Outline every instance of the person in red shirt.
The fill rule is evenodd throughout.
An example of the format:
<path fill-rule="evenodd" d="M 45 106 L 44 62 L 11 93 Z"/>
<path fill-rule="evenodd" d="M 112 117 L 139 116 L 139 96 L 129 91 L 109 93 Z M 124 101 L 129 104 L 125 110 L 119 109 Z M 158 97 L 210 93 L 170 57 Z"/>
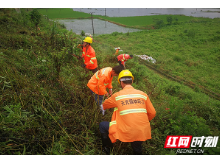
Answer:
<path fill-rule="evenodd" d="M 117 56 L 117 58 L 120 66 L 121 65 L 125 67 L 125 63 L 128 59 L 132 59 L 133 57 L 133 55 L 125 54 L 121 54 Z"/>
<path fill-rule="evenodd" d="M 84 63 L 83 67 L 84 67 L 93 72 L 93 73 L 97 72 L 98 69 L 97 68 L 98 66 L 96 57 L 95 52 L 95 51 L 90 44 L 92 43 L 92 38 L 90 37 L 86 37 L 83 41 L 83 45 L 82 43 L 83 49 L 81 50 L 83 50 L 81 58 L 84 58 Z"/>

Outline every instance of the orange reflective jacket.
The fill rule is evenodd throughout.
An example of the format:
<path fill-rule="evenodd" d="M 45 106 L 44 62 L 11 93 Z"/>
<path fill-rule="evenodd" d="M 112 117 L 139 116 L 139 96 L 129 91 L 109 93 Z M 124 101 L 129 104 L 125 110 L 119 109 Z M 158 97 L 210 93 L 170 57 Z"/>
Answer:
<path fill-rule="evenodd" d="M 102 68 L 102 69 L 98 71 L 92 76 L 87 85 L 93 92 L 99 95 L 105 95 L 107 93 L 106 88 L 111 89 L 112 87 L 112 82 L 113 76 L 111 76 L 112 70 L 112 68 L 110 67 L 105 67 L 107 68 Z"/>
<path fill-rule="evenodd" d="M 119 49 L 116 49 L 116 51 L 114 55 L 117 55 L 119 51 Z"/>
<path fill-rule="evenodd" d="M 86 66 L 86 68 L 91 70 L 97 68 L 97 60 L 96 58 L 94 49 L 93 49 L 90 45 L 86 51 L 86 47 L 83 47 L 83 51 L 82 56 L 84 59 L 84 63 Z"/>
<path fill-rule="evenodd" d="M 124 62 L 126 62 L 130 57 L 130 55 L 126 54 L 121 54 L 117 56 L 118 61 L 121 61 L 121 65 L 122 63 L 124 66 Z"/>
<path fill-rule="evenodd" d="M 122 90 L 114 94 L 109 98 L 104 101 L 103 106 L 104 110 L 107 109 L 115 107 L 109 127 L 109 136 L 112 142 L 112 143 L 116 142 L 116 138 L 123 142 L 144 141 L 148 139 L 151 139 L 151 132 L 150 121 L 155 117 L 156 113 L 156 112 L 147 94 L 139 90 L 134 89 L 131 85 L 126 85 Z"/>

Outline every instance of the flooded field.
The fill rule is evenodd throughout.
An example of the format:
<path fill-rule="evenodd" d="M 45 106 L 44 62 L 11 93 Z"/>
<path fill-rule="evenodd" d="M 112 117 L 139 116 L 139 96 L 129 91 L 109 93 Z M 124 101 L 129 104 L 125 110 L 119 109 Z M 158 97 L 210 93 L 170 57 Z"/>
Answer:
<path fill-rule="evenodd" d="M 156 15 L 181 15 L 197 17 L 217 18 L 220 18 L 220 9 L 218 8 L 73 8 L 74 11 L 78 11 L 87 13 L 91 13 L 91 12 L 95 15 L 99 15 L 113 17 L 124 17 L 137 16 Z"/>
<path fill-rule="evenodd" d="M 197 17 L 218 18 L 220 18 L 220 9 L 216 8 L 162 8 L 73 8 L 74 11 L 78 11 L 88 13 L 92 13 L 95 15 L 100 15 L 112 17 L 122 17 L 135 16 L 156 15 L 181 15 Z M 66 19 L 62 20 L 58 20 L 59 22 L 60 23 L 65 25 L 68 30 L 71 30 L 77 34 L 81 34 L 82 30 L 86 33 L 88 33 L 97 35 L 104 34 L 110 34 L 114 32 L 121 32 L 123 33 L 140 31 L 139 29 L 127 28 L 105 21 L 97 19 L 93 19 L 93 22 L 94 30 L 93 32 L 92 24 L 92 20 L 90 19 Z"/>
<path fill-rule="evenodd" d="M 130 28 L 126 28 L 121 26 L 115 25 L 117 24 L 109 23 L 109 22 L 97 19 L 93 19 L 94 33 L 95 35 L 106 34 L 110 34 L 114 32 L 121 32 L 123 33 L 140 31 L 142 30 Z M 58 20 L 58 22 L 65 25 L 67 30 L 71 30 L 75 33 L 77 34 L 81 34 L 82 30 L 86 33 L 89 33 L 93 35 L 92 20 L 90 19 L 65 19 L 63 20 Z"/>

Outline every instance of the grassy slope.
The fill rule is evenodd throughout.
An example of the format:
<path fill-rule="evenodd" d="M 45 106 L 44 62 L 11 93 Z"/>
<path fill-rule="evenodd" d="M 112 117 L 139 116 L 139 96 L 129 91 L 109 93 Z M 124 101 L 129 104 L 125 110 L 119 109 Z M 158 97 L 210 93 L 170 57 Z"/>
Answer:
<path fill-rule="evenodd" d="M 212 131 L 212 134 L 217 135 L 219 134 L 218 128 L 219 120 L 219 110 L 220 104 L 218 100 L 211 99 L 211 98 L 203 93 L 197 92 L 188 87 L 169 80 L 142 65 L 138 62 L 138 58 L 135 57 L 133 61 L 131 60 L 127 61 L 126 66 L 128 68 L 131 70 L 135 77 L 135 81 L 133 85 L 136 88 L 145 91 L 149 95 L 151 100 L 157 111 L 157 115 L 152 123 L 153 125 L 152 135 L 154 135 L 151 140 L 147 141 L 146 151 L 151 154 L 154 154 L 153 150 L 156 148 L 160 154 L 169 153 L 169 150 L 162 151 L 163 145 L 163 139 L 168 135 L 183 134 L 198 135 L 207 133 L 205 128 L 208 126 L 203 126 L 204 122 L 195 120 L 196 119 L 195 115 L 204 118 Z M 110 35 L 105 35 L 99 36 L 95 38 L 96 43 L 93 45 L 96 50 L 97 55 L 100 54 L 105 58 L 101 60 L 99 66 L 104 67 L 110 65 L 109 61 L 115 63 L 115 59 L 110 55 L 114 53 L 113 47 L 120 46 L 123 50 L 128 52 L 129 54 L 133 54 L 132 51 L 135 51 L 136 55 L 139 51 L 146 49 L 144 48 L 135 48 L 136 44 L 135 43 L 141 44 L 145 39 L 144 39 L 148 34 L 148 32 L 140 32 L 138 33 L 130 33 L 128 37 L 126 34 Z M 116 81 L 112 84 L 116 90 L 119 90 L 118 86 Z M 171 114 L 166 112 L 166 108 L 171 108 Z M 191 112 L 196 114 L 193 114 L 188 117 L 186 115 Z M 152 38 L 156 35 L 156 31 L 152 31 L 153 35 Z M 161 30 L 157 31 L 161 33 Z M 199 129 L 201 133 L 198 132 Z M 217 121 L 213 120 L 216 119 Z"/>
<path fill-rule="evenodd" d="M 0 38 L 2 43 L 0 51 L 1 71 L 0 70 L 1 101 L 0 106 L 1 110 L 0 119 L 1 128 L 0 133 L 0 154 L 101 154 L 101 141 L 98 126 L 99 122 L 104 120 L 110 121 L 113 110 L 108 110 L 106 115 L 103 117 L 97 112 L 92 98 L 86 85 L 91 75 L 81 68 L 81 62 L 77 60 L 70 55 L 61 52 L 63 46 L 68 48 L 77 45 L 77 41 L 83 38 L 66 31 L 50 25 L 44 21 L 40 25 L 41 30 L 37 36 L 34 27 L 28 20 L 13 12 L 6 13 L 1 10 L 0 30 L 1 34 Z M 219 109 L 220 107 L 220 102 L 211 98 L 203 93 L 196 92 L 186 86 L 169 80 L 149 69 L 140 63 L 136 57 L 132 60 L 129 60 L 126 64 L 135 77 L 134 87 L 144 91 L 149 95 L 151 100 L 157 111 L 157 115 L 151 123 L 152 127 L 152 139 L 145 142 L 143 147 L 148 154 L 173 154 L 171 150 L 163 148 L 166 135 L 173 135 L 214 136 L 219 135 L 220 117 Z M 111 54 L 115 53 L 114 47 L 119 46 L 130 54 L 150 54 L 159 61 L 158 67 L 162 67 L 166 66 L 160 60 L 161 53 L 166 54 L 171 58 L 174 52 L 179 49 L 179 44 L 184 42 L 188 49 L 193 48 L 189 52 L 196 51 L 192 45 L 192 39 L 184 36 L 185 40 L 181 42 L 181 37 L 172 40 L 176 34 L 168 32 L 173 28 L 169 27 L 163 29 L 141 32 L 126 34 L 116 33 L 113 35 L 103 35 L 94 38 L 95 42 L 92 45 L 96 51 L 99 67 L 114 66 L 118 64 L 114 57 Z M 132 154 L 131 148 L 124 143 L 117 141 L 114 146 L 113 154 Z M 113 83 L 114 91 L 121 90 L 115 77 Z M 220 154 L 211 147 L 208 151 L 206 148 L 206 154 Z M 173 67 L 176 67 L 183 58 L 172 60 Z M 61 63 L 61 70 L 58 79 L 57 76 L 57 63 Z M 196 25 L 202 29 L 203 23 L 191 23 L 190 25 Z M 176 30 L 182 31 L 182 26 L 172 26 Z M 198 33 L 206 38 L 204 33 Z M 207 24 L 213 25 L 211 21 Z M 164 108 L 171 108 L 168 111 Z M 205 50 L 210 50 L 208 46 Z M 217 33 L 218 30 L 212 29 Z M 187 29 L 190 27 L 186 25 Z M 62 56 L 57 60 L 56 58 Z"/>
<path fill-rule="evenodd" d="M 84 135 L 81 129 L 87 126 L 85 109 L 81 97 L 83 94 L 76 91 L 85 92 L 81 86 L 81 81 L 85 76 L 85 74 L 76 75 L 79 81 L 69 82 L 57 76 L 58 68 L 61 62 L 60 61 L 65 58 L 65 68 L 71 64 L 71 70 L 79 72 L 83 70 L 80 66 L 76 67 L 77 60 L 69 54 L 61 53 L 63 47 L 71 48 L 77 40 L 78 36 L 49 22 L 42 19 L 39 25 L 40 29 L 36 35 L 35 27 L 28 18 L 28 13 L 18 14 L 12 9 L 1 9 L 0 29 L 1 35 L 0 40 L 1 44 L 0 55 L 0 92 L 0 146 L 0 154 L 60 154 L 68 151 L 59 145 L 69 144 L 69 152 L 73 154 L 80 154 L 84 146 L 84 138 L 78 135 Z M 67 133 L 73 132 L 70 137 Z M 85 110 L 80 112 L 81 114 L 78 113 L 78 110 Z M 59 58 L 61 54 L 63 54 L 63 58 Z M 73 118 L 80 115 L 81 118 Z M 84 127 L 81 127 L 80 123 L 84 124 Z M 76 151 L 79 147 L 80 149 L 77 153 Z M 94 115 L 91 111 L 89 114 Z M 94 126 L 90 123 L 90 127 Z M 74 138 L 79 137 L 79 139 Z"/>
<path fill-rule="evenodd" d="M 196 83 L 197 85 L 201 85 L 219 94 L 220 94 L 220 90 L 218 77 L 220 69 L 219 64 L 219 56 L 220 50 L 218 46 L 220 40 L 219 39 L 220 36 L 218 27 L 219 23 L 219 20 L 211 20 L 207 22 L 186 23 L 182 25 L 177 25 L 165 27 L 161 29 L 152 31 L 142 32 L 138 32 L 134 34 L 130 33 L 129 36 L 118 36 L 116 40 L 114 36 L 101 36 L 97 38 L 101 38 L 100 42 L 104 41 L 108 44 L 114 47 L 120 46 L 126 53 L 140 55 L 145 54 L 151 56 L 157 60 L 156 67 L 168 71 L 167 73 L 178 76 L 189 81 Z M 191 37 L 190 32 L 194 34 Z"/>

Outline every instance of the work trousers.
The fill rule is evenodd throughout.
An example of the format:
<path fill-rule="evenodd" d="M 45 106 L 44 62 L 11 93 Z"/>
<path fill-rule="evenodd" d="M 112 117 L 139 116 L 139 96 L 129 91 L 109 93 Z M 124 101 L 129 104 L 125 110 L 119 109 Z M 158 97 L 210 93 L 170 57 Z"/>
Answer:
<path fill-rule="evenodd" d="M 124 67 L 125 67 L 125 63 L 124 61 L 124 65 L 120 62 L 122 61 L 118 61 L 119 65 L 120 65 Z"/>
<path fill-rule="evenodd" d="M 99 107 L 102 103 L 104 96 L 105 95 L 99 95 L 95 93 L 91 90 L 90 90 L 95 99 L 96 105 Z"/>
<path fill-rule="evenodd" d="M 99 70 L 96 68 L 94 69 L 88 69 L 94 73 L 95 73 Z"/>
<path fill-rule="evenodd" d="M 135 142 L 131 142 L 131 146 L 134 152 L 134 154 L 141 154 L 142 152 L 142 145 L 143 141 L 133 141 Z M 102 134 L 107 133 L 108 135 L 109 131 L 108 133 L 109 129 L 109 122 L 105 121 L 101 122 L 99 125 L 99 129 L 101 133 Z"/>

